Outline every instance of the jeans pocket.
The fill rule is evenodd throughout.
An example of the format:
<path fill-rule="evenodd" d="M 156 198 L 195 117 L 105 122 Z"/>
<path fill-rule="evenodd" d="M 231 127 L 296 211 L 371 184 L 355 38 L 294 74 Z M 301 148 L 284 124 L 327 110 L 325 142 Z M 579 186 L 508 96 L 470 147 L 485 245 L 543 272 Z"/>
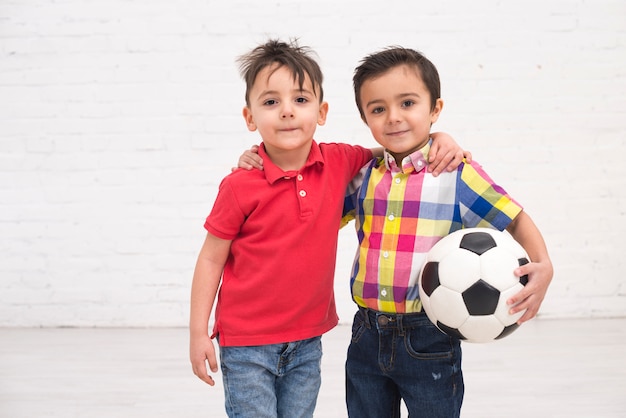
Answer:
<path fill-rule="evenodd" d="M 438 328 L 428 321 L 424 321 L 424 323 L 406 330 L 405 341 L 407 351 L 412 357 L 425 360 L 432 359 L 449 359 L 454 357 L 455 350 L 460 349 L 460 344 L 447 335 L 441 332 Z"/>
<path fill-rule="evenodd" d="M 355 315 L 353 322 L 352 329 L 352 342 L 357 343 L 365 331 L 366 329 L 365 317 L 362 311 L 358 311 Z"/>

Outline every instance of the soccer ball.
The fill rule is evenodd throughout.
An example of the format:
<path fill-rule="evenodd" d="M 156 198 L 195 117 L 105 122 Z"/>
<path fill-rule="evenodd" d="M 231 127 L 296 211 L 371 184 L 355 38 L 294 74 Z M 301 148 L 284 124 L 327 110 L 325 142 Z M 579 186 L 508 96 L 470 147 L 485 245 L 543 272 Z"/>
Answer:
<path fill-rule="evenodd" d="M 443 238 L 432 247 L 427 256 L 419 276 L 419 292 L 423 307 L 429 319 L 444 333 L 468 342 L 488 342 L 509 336 L 518 327 L 517 320 L 523 315 L 524 311 L 512 315 L 508 312 L 510 308 L 506 303 L 507 299 L 521 290 L 528 282 L 528 276 L 516 277 L 513 273 L 514 269 L 529 262 L 528 256 L 523 248 L 508 233 L 486 228 L 469 228 L 456 231 Z"/>

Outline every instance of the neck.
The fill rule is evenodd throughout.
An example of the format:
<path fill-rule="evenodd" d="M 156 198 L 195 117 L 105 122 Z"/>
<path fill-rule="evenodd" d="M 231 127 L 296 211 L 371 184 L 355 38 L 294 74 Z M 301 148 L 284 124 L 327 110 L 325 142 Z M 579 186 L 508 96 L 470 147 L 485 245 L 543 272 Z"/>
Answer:
<path fill-rule="evenodd" d="M 425 141 L 407 151 L 397 153 L 392 151 L 388 149 L 386 150 L 389 154 L 393 156 L 395 160 L 397 165 L 400 167 L 404 158 L 425 147 L 428 143 L 430 139 L 431 138 L 427 138 Z"/>
<path fill-rule="evenodd" d="M 271 161 L 278 167 L 284 171 L 296 171 L 302 168 L 305 164 L 308 158 L 310 151 L 310 146 L 307 148 L 300 148 L 292 150 L 288 150 L 269 147 L 265 146 L 265 150 Z"/>

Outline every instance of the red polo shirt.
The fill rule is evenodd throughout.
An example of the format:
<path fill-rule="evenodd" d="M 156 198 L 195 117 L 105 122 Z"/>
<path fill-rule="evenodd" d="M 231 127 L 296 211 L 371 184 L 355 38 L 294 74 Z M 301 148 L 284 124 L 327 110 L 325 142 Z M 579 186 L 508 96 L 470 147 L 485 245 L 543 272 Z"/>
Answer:
<path fill-rule="evenodd" d="M 232 240 L 231 252 L 224 269 L 215 315 L 214 334 L 219 334 L 221 346 L 242 346 L 271 344 L 301 340 L 321 335 L 334 327 L 338 321 L 335 306 L 333 284 L 338 234 L 346 188 L 353 177 L 372 157 L 371 151 L 362 147 L 343 144 L 318 144 L 313 141 L 308 160 L 300 170 L 286 172 L 274 165 L 261 145 L 259 152 L 264 161 L 264 170 L 238 170 L 223 179 L 212 210 L 205 223 L 207 231 L 219 238 Z"/>

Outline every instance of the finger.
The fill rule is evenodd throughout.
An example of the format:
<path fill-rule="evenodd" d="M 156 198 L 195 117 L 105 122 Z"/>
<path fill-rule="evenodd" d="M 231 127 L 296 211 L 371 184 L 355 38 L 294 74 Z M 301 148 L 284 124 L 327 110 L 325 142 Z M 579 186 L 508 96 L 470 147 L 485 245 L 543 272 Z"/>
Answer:
<path fill-rule="evenodd" d="M 439 151 L 439 147 L 438 142 L 434 141 L 432 144 L 428 154 L 428 162 L 431 163 L 435 161 L 438 153 Z"/>
<path fill-rule="evenodd" d="M 454 154 L 454 157 L 450 163 L 449 165 L 448 163 L 447 170 L 450 172 L 456 170 L 463 160 L 464 156 L 463 152 L 459 151 Z"/>
<path fill-rule="evenodd" d="M 250 171 L 252 168 L 253 167 L 248 164 L 239 162 L 241 163 L 238 164 L 240 164 L 239 167 L 231 167 L 231 172 L 233 172 L 240 168 L 245 170 Z"/>
<path fill-rule="evenodd" d="M 241 168 L 249 171 L 253 169 L 256 169 L 263 170 L 262 159 L 257 160 L 249 156 L 242 156 L 239 160 L 237 168 Z"/>
<path fill-rule="evenodd" d="M 428 168 L 432 168 L 432 172 L 433 176 L 437 176 L 444 170 L 445 170 L 454 159 L 455 157 L 454 153 L 448 153 L 443 156 L 439 162 L 432 165 Z"/>
<path fill-rule="evenodd" d="M 520 319 L 517 322 L 518 326 L 530 320 L 535 317 L 537 313 L 537 309 L 527 309 Z"/>
<path fill-rule="evenodd" d="M 532 294 L 532 284 L 529 284 L 522 289 L 518 292 L 510 297 L 507 301 L 507 305 L 510 305 L 510 313 L 516 313 L 527 308 L 528 306 L 528 299 Z"/>
<path fill-rule="evenodd" d="M 207 371 L 206 366 L 203 362 L 202 365 L 198 366 L 194 365 L 193 367 L 193 371 L 194 373 L 198 378 L 211 386 L 212 386 L 216 385 L 212 377 L 208 375 Z"/>
<path fill-rule="evenodd" d="M 241 168 L 242 169 L 249 171 L 253 169 L 254 167 L 251 165 L 247 163 L 243 162 L 240 161 L 238 167 L 231 167 L 231 172 L 233 172 Z"/>
<path fill-rule="evenodd" d="M 215 385 L 215 382 L 211 376 L 207 375 L 206 375 L 202 377 L 200 376 L 198 376 L 201 380 L 208 384 L 208 385 L 213 386 Z"/>
<path fill-rule="evenodd" d="M 510 305 L 509 314 L 514 316 L 520 312 L 524 312 L 517 323 L 520 324 L 534 318 L 537 314 L 540 303 L 537 303 L 537 296 L 531 291 L 525 288 L 525 289 L 519 292 L 506 302 Z"/>
<path fill-rule="evenodd" d="M 239 158 L 239 166 L 243 168 L 250 169 L 255 168 L 261 170 L 263 169 L 263 159 L 257 154 L 247 151 Z"/>
<path fill-rule="evenodd" d="M 215 384 L 215 382 L 211 376 L 207 374 L 200 378 L 206 383 L 211 386 L 214 386 Z"/>
<path fill-rule="evenodd" d="M 517 294 L 509 298 L 506 303 L 509 307 L 509 314 L 513 315 L 520 311 L 524 309 L 524 305 L 523 307 L 522 302 L 524 300 L 525 296 L 520 294 L 522 292 L 518 292 Z"/>
<path fill-rule="evenodd" d="M 463 151 L 463 157 L 466 159 L 467 163 L 471 163 L 472 159 L 472 155 L 470 151 Z"/>
<path fill-rule="evenodd" d="M 258 154 L 254 154 L 247 162 L 254 168 L 261 170 L 263 170 L 263 159 Z"/>
<path fill-rule="evenodd" d="M 450 172 L 455 171 L 462 161 L 463 157 L 461 152 L 460 151 L 452 155 L 452 157 L 449 162 L 444 168 L 446 171 Z"/>
<path fill-rule="evenodd" d="M 531 274 L 532 272 L 533 267 L 531 263 L 528 263 L 515 268 L 513 273 L 516 277 L 520 278 L 527 275 Z"/>
<path fill-rule="evenodd" d="M 217 361 L 215 356 L 209 356 L 208 358 L 208 362 L 210 370 L 214 373 L 216 373 L 218 370 Z"/>

